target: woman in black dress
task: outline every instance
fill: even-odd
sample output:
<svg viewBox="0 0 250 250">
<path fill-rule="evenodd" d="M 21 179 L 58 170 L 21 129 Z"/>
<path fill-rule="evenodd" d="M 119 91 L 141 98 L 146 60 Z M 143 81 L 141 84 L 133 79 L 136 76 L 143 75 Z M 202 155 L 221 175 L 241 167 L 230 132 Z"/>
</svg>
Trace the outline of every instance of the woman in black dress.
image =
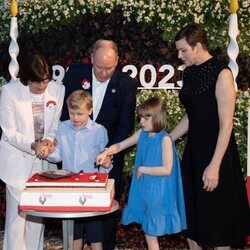
<svg viewBox="0 0 250 250">
<path fill-rule="evenodd" d="M 235 93 L 233 77 L 228 66 L 216 59 L 208 52 L 206 32 L 201 25 L 193 23 L 186 26 L 177 33 L 175 40 L 178 56 L 184 63 L 186 67 L 183 73 L 183 86 L 180 92 L 180 99 L 186 110 L 186 114 L 170 135 L 175 140 L 187 133 L 187 141 L 182 160 L 182 173 L 188 229 L 185 231 L 190 249 L 200 249 L 204 246 L 214 247 L 218 249 L 230 249 L 230 246 L 244 246 L 244 239 L 250 231 L 250 215 L 244 178 L 241 169 L 238 151 L 232 129 L 235 104 Z"/>
</svg>

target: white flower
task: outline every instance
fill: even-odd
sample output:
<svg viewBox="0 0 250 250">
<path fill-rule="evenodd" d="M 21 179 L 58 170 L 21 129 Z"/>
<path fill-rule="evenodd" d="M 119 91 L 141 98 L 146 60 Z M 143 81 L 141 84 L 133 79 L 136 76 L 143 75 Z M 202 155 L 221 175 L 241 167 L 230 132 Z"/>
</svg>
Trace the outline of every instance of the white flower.
<svg viewBox="0 0 250 250">
<path fill-rule="evenodd" d="M 88 89 L 90 88 L 90 81 L 86 79 L 85 79 L 83 80 L 82 80 L 81 84 L 83 89 L 87 90 Z"/>
</svg>

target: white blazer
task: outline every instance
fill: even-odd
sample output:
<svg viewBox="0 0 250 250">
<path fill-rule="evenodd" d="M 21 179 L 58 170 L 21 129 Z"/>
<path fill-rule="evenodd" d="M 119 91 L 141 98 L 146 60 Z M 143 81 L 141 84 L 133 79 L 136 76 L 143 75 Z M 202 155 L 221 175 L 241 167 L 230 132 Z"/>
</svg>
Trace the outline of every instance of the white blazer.
<svg viewBox="0 0 250 250">
<path fill-rule="evenodd" d="M 32 100 L 31 102 L 29 87 L 24 85 L 18 80 L 4 85 L 1 92 L 0 101 L 0 125 L 2 129 L 2 137 L 0 143 L 0 177 L 5 183 L 18 189 L 23 191 L 25 184 L 31 173 L 33 164 L 36 158 L 35 151 L 31 149 L 31 143 L 35 141 L 33 116 L 32 109 Z M 44 93 L 44 139 L 47 138 L 51 140 L 55 138 L 60 119 L 62 107 L 64 99 L 65 88 L 64 86 L 53 81 L 50 81 Z M 43 160 L 43 169 L 48 169 L 48 163 Z"/>
</svg>

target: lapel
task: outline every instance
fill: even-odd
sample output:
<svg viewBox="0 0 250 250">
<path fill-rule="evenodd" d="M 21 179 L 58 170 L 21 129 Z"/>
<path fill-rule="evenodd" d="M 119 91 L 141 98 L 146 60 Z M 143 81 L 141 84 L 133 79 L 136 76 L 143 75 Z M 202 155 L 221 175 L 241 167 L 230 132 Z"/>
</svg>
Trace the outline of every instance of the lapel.
<svg viewBox="0 0 250 250">
<path fill-rule="evenodd" d="M 92 71 L 93 70 L 87 71 L 87 75 L 82 69 L 81 73 L 82 72 L 86 74 L 81 77 L 83 79 L 80 79 L 80 83 L 81 85 L 79 89 L 83 89 L 84 91 L 89 92 L 92 97 L 93 97 L 93 92 L 92 94 L 93 87 L 92 89 L 93 83 Z M 85 79 L 86 80 L 90 82 L 90 87 L 87 89 L 82 88 L 82 83 Z M 91 113 L 90 118 L 93 119 L 93 113 Z M 92 67 L 90 68 L 92 69 Z"/>
<path fill-rule="evenodd" d="M 116 95 L 114 95 L 117 90 L 118 86 L 118 83 L 116 75 L 116 71 L 115 71 L 112 76 L 108 84 L 104 97 L 101 109 L 98 115 L 99 117 L 100 113 L 110 110 L 109 109 L 110 103 L 115 103 L 111 101 L 114 97 Z"/>
<path fill-rule="evenodd" d="M 92 75 L 90 75 L 84 78 L 80 77 L 83 79 L 80 79 L 80 85 L 79 89 L 81 89 L 85 91 L 90 93 L 92 96 L 92 86 L 93 84 L 92 79 Z M 89 82 L 89 86 L 88 88 L 84 88 L 84 82 Z"/>
<path fill-rule="evenodd" d="M 44 135 L 46 135 L 48 134 L 48 130 L 53 122 L 53 120 L 55 116 L 56 110 L 57 100 L 53 94 L 52 96 L 50 84 L 49 83 L 44 93 Z"/>
<path fill-rule="evenodd" d="M 17 100 L 18 106 L 18 110 L 19 108 L 22 115 L 24 123 L 23 126 L 25 126 L 24 129 L 30 134 L 34 135 L 34 124 L 32 108 L 32 101 L 30 97 L 30 93 L 29 88 L 28 86 L 24 86 L 20 81 L 19 84 L 19 91 L 20 99 L 18 98 L 20 100 Z"/>
<path fill-rule="evenodd" d="M 74 72 L 75 74 L 76 75 L 71 77 L 77 77 L 77 80 L 75 81 L 79 82 L 79 89 L 81 89 L 88 92 L 92 95 L 92 80 L 93 82 L 92 75 L 92 64 L 88 64 L 86 65 L 82 64 L 76 72 Z M 88 89 L 84 89 L 83 86 L 83 82 L 85 81 L 90 82 L 90 87 Z M 74 90 L 76 90 L 75 88 Z"/>
<path fill-rule="evenodd" d="M 93 82 L 92 71 L 90 75 L 89 74 L 90 84 L 91 82 L 90 87 L 88 91 L 91 95 L 92 96 L 93 96 L 92 93 L 93 87 L 92 89 L 93 83 Z"/>
</svg>

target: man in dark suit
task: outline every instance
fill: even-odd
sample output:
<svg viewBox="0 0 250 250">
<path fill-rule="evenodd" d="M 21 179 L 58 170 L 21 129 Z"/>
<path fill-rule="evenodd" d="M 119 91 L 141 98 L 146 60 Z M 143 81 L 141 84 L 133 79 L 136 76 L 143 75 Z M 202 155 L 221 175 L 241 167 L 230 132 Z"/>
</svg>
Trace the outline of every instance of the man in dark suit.
<svg viewBox="0 0 250 250">
<path fill-rule="evenodd" d="M 126 74 L 117 69 L 118 58 L 118 50 L 116 45 L 113 41 L 99 39 L 94 45 L 91 57 L 92 64 L 79 64 L 71 65 L 66 72 L 63 82 L 66 88 L 65 99 L 74 91 L 79 89 L 83 89 L 91 93 L 93 98 L 93 120 L 102 125 L 107 129 L 109 140 L 108 146 L 121 141 L 128 137 L 134 126 L 136 100 L 137 84 L 135 80 Z M 115 198 L 119 201 L 121 194 L 122 180 L 122 176 L 124 161 L 124 153 L 119 153 L 113 157 L 113 168 L 109 174 L 109 178 L 115 179 Z M 103 250 L 111 250 L 115 248 L 116 225 L 116 216 L 112 215 L 104 217 L 103 225 L 104 227 L 104 239 Z M 69 119 L 67 108 L 65 103 L 62 113 L 62 120 Z"/>
</svg>

